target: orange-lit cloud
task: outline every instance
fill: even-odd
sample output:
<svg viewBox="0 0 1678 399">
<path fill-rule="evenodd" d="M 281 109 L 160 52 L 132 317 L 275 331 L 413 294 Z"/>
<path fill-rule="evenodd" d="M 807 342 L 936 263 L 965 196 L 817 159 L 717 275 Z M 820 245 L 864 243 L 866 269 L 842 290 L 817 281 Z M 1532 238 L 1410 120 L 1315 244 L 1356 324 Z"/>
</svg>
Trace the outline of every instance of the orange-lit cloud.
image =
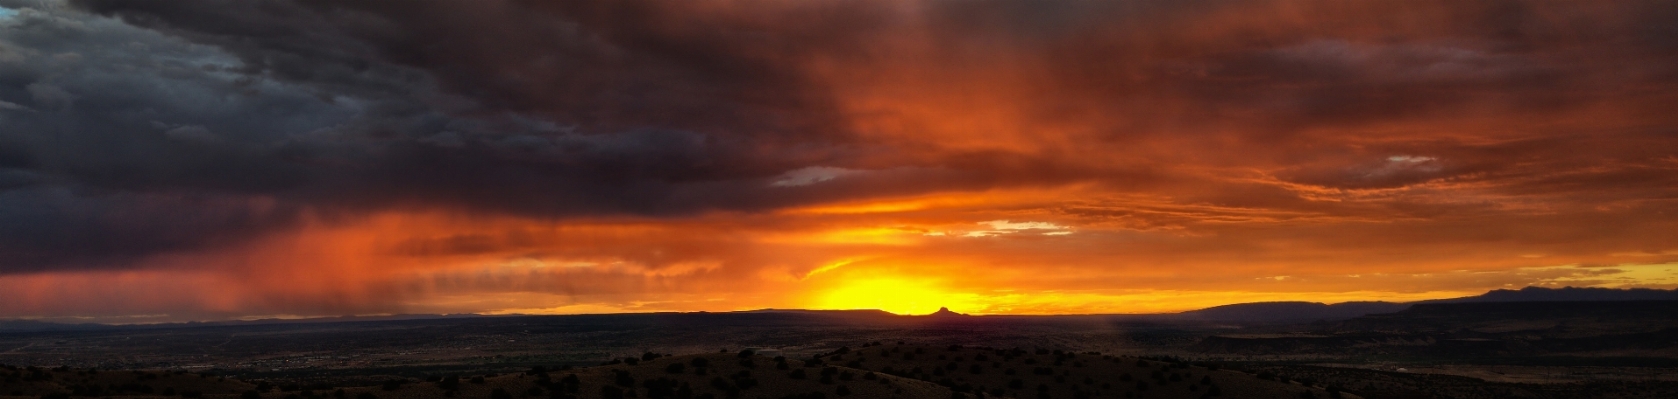
<svg viewBox="0 0 1678 399">
<path fill-rule="evenodd" d="M 898 312 L 1043 313 L 1157 312 L 1258 300 L 1416 300 L 1530 285 L 1678 287 L 1678 75 L 1678 8 L 1665 2 L 1171 2 L 631 1 L 599 3 L 497 1 L 417 3 L 283 1 L 213 7 L 183 2 L 71 0 L 0 17 L 0 78 L 0 134 L 0 317 L 80 317 L 137 321 L 421 312 L 548 313 L 876 307 Z"/>
</svg>

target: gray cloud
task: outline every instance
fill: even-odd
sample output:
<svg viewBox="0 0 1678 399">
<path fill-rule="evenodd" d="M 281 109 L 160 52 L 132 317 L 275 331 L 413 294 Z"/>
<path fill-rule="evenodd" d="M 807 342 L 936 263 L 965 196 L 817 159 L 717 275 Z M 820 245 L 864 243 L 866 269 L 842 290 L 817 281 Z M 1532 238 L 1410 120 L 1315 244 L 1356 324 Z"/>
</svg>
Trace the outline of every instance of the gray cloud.
<svg viewBox="0 0 1678 399">
<path fill-rule="evenodd" d="M 543 217 L 590 215 L 686 215 L 712 210 L 753 212 L 815 202 L 944 191 L 1091 183 L 1196 202 L 1353 218 L 1434 215 L 1462 210 L 1437 196 L 1382 194 L 1377 191 L 1446 183 L 1497 194 L 1547 197 L 1555 208 L 1585 207 L 1600 198 L 1671 198 L 1672 168 L 1654 160 L 1673 151 L 1669 93 L 1678 77 L 1671 4 L 1654 2 L 1604 6 L 1420 3 L 1398 12 L 1379 4 L 1337 10 L 1303 7 L 1308 24 L 1279 19 L 1269 2 L 971 3 L 804 2 L 699 13 L 668 2 L 374 2 L 350 1 L 0 0 L 16 14 L 0 18 L 0 220 L 0 273 L 67 267 L 119 267 L 135 257 L 214 246 L 293 225 L 302 212 L 338 213 L 401 208 L 442 208 Z M 951 108 L 934 121 L 915 120 L 914 108 L 861 111 L 845 102 L 856 86 L 904 84 L 995 102 L 995 108 Z M 962 147 L 933 135 L 938 123 L 985 118 L 1002 111 L 1018 113 L 1018 125 L 963 137 L 1000 142 Z M 1235 184 L 1193 169 L 1263 171 L 1277 185 Z M 1299 190 L 1387 197 L 1351 205 L 1324 205 Z M 863 171 L 840 178 L 794 176 L 809 169 Z M 1586 120 L 1605 108 L 1617 112 L 1602 130 Z M 904 121 L 896 137 L 872 134 L 895 125 L 855 121 Z M 1550 14 L 1587 28 L 1564 33 Z M 922 79 L 875 81 L 894 72 Z M 1027 139 L 1001 143 L 1007 128 Z"/>
</svg>

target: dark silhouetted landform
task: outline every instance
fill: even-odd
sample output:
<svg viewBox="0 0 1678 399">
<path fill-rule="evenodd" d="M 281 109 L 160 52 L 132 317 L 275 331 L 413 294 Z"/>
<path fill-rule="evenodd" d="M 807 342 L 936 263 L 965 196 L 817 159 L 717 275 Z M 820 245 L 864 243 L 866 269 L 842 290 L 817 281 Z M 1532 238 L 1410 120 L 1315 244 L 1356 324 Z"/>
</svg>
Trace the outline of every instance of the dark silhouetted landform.
<svg viewBox="0 0 1678 399">
<path fill-rule="evenodd" d="M 38 367 L 8 369 L 22 385 L 0 386 L 0 399 L 34 399 L 60 391 L 93 398 L 197 393 L 201 399 L 311 399 L 289 386 L 317 386 L 315 399 L 335 398 L 338 386 L 355 399 L 422 399 L 439 397 L 507 399 L 611 397 L 609 385 L 651 399 L 664 397 L 662 389 L 688 384 L 697 399 L 706 391 L 721 399 L 748 380 L 740 398 L 775 398 L 821 392 L 828 397 L 871 397 L 966 397 L 1065 398 L 1091 397 L 1196 398 L 1220 388 L 1222 397 L 1329 397 L 1338 388 L 1345 398 L 1669 398 L 1678 385 L 1670 376 L 1678 367 L 1678 301 L 1597 301 L 1575 301 L 1316 304 L 1304 302 L 1240 304 L 1172 314 L 1023 316 L 1013 315 L 968 316 L 945 309 L 930 314 L 898 315 L 876 310 L 767 309 L 733 312 L 679 312 L 551 316 L 391 316 L 118 326 L 14 322 L 17 326 L 49 330 L 0 332 L 0 364 Z M 535 367 L 568 368 L 543 385 Z M 1552 298 L 1533 288 L 1517 298 Z M 109 371 L 46 370 L 60 365 Z M 621 372 L 630 373 L 634 384 L 617 384 Z M 265 382 L 280 390 L 251 393 Z M 574 372 L 580 382 L 555 385 Z M 739 356 L 742 347 L 764 356 Z M 1352 316 L 1400 306 L 1398 311 Z"/>
<path fill-rule="evenodd" d="M 1347 319 L 1370 314 L 1397 312 L 1409 308 L 1410 304 L 1387 302 L 1351 302 L 1335 304 L 1328 304 L 1313 302 L 1263 302 L 1226 305 L 1182 313 L 1187 317 L 1212 321 L 1253 322 L 1273 322 L 1306 321 L 1330 319 Z"/>
<path fill-rule="evenodd" d="M 1190 348 L 1198 353 L 1251 356 L 1280 355 L 1384 356 L 1440 358 L 1505 364 L 1546 366 L 1635 364 L 1641 366 L 1678 367 L 1678 361 L 1669 354 L 1678 347 L 1678 301 L 1577 301 L 1573 302 L 1471 302 L 1418 304 L 1399 312 L 1369 315 L 1327 324 L 1319 323 L 1308 331 L 1223 334 L 1209 336 Z"/>
<path fill-rule="evenodd" d="M 1489 302 L 1570 302 L 1593 301 L 1649 301 L 1678 300 L 1678 289 L 1672 290 L 1649 289 L 1643 288 L 1620 289 L 1580 287 L 1546 288 L 1540 287 L 1527 287 L 1517 290 L 1498 289 L 1477 296 L 1448 299 L 1418 301 L 1417 304 L 1438 303 Z"/>
<path fill-rule="evenodd" d="M 1358 398 L 1338 387 L 1294 383 L 1285 379 L 1177 360 L 1043 349 L 997 348 L 889 343 L 869 343 L 796 357 L 760 356 L 748 351 L 676 355 L 651 353 L 614 359 L 591 367 L 530 367 L 523 372 L 396 378 L 388 377 L 376 384 L 330 384 L 317 382 L 306 388 L 263 379 L 242 379 L 172 371 L 117 371 L 94 369 L 0 367 L 0 373 L 19 376 L 0 380 L 0 391 L 21 398 L 63 398 L 74 397 L 147 398 L 178 396 L 200 399 L 398 398 L 403 399 L 483 398 L 615 399 L 834 398 L 838 397 L 924 399 L 969 398 L 1160 398 Z"/>
<path fill-rule="evenodd" d="M 946 307 L 942 307 L 937 311 L 927 316 L 932 317 L 938 317 L 942 318 L 953 317 L 966 317 L 970 315 L 955 312 L 950 310 Z"/>
<path fill-rule="evenodd" d="M 1414 305 L 1460 303 L 1529 302 L 1592 302 L 1615 301 L 1678 301 L 1678 290 L 1587 288 L 1564 287 L 1560 288 L 1526 287 L 1519 290 L 1495 290 L 1476 296 L 1405 303 L 1385 302 L 1350 302 L 1334 304 L 1311 302 L 1264 302 L 1227 305 L 1180 313 L 1186 317 L 1200 320 L 1226 322 L 1294 322 L 1318 320 L 1345 320 L 1367 315 L 1398 312 L 1408 309 Z M 1596 305 L 1584 305 L 1588 307 L 1601 307 Z"/>
<path fill-rule="evenodd" d="M 325 317 L 319 318 L 241 320 L 133 325 L 119 325 L 88 323 L 62 323 L 32 320 L 0 320 L 0 332 L 86 331 L 119 328 L 131 329 L 333 323 L 477 318 L 488 317 L 563 317 L 587 324 L 592 321 L 666 323 L 700 322 L 706 324 L 733 325 L 754 325 L 881 323 L 909 322 L 902 317 L 910 316 L 938 320 L 1017 318 L 1037 319 L 1056 318 L 1079 321 L 1096 320 L 1124 322 L 1182 323 L 1195 322 L 1276 323 L 1346 320 L 1366 315 L 1399 312 L 1418 304 L 1509 302 L 1580 302 L 1678 300 L 1678 290 L 1585 288 L 1557 288 L 1527 287 L 1519 290 L 1496 290 L 1477 296 L 1405 303 L 1385 302 L 1349 302 L 1333 304 L 1300 301 L 1230 304 L 1180 313 L 1042 316 L 973 316 L 952 311 L 945 307 L 925 316 L 900 315 L 873 309 L 843 310 L 769 309 L 728 312 L 675 312 L 547 316 L 458 314 L 440 315 L 409 314 L 403 315 Z"/>
</svg>

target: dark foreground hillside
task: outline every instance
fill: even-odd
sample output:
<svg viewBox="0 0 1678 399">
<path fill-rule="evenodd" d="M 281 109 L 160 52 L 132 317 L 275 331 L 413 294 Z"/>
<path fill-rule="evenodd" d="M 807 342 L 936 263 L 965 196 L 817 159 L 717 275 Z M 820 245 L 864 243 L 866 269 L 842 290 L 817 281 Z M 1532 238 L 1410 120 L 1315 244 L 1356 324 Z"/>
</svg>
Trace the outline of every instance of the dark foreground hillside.
<svg viewBox="0 0 1678 399">
<path fill-rule="evenodd" d="M 1268 354 L 1391 355 L 1424 356 L 1435 359 L 1539 363 L 1547 361 L 1554 363 L 1554 358 L 1533 359 L 1539 356 L 1567 356 L 1615 359 L 1640 358 L 1625 365 L 1678 365 L 1678 301 L 1623 301 L 1619 302 L 1483 302 L 1420 304 L 1400 312 L 1370 315 L 1320 327 L 1315 331 L 1291 334 L 1230 334 L 1210 336 L 1190 348 L 1201 353 L 1264 355 Z M 1622 365 L 1599 361 L 1592 364 Z"/>
<path fill-rule="evenodd" d="M 423 379 L 391 378 L 379 386 L 334 386 L 247 381 L 179 372 L 126 371 L 26 368 L 1 368 L 0 398 L 33 398 L 108 397 L 112 398 L 261 399 L 597 398 L 698 399 L 758 398 L 971 398 L 994 397 L 1031 398 L 1354 398 L 1335 389 L 1170 361 L 1043 350 L 1003 349 L 892 344 L 872 344 L 799 359 L 762 356 L 747 352 L 668 356 L 649 354 L 594 367 L 549 369 L 541 366 L 522 373 L 436 376 Z"/>
</svg>

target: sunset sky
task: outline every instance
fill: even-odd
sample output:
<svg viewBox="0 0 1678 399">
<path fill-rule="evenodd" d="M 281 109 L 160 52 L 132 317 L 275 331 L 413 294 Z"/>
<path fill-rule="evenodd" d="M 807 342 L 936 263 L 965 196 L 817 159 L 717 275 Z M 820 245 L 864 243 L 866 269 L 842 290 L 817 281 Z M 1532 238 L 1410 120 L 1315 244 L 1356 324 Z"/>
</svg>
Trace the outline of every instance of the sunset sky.
<svg viewBox="0 0 1678 399">
<path fill-rule="evenodd" d="M 1678 2 L 1664 1 L 658 1 L 0 0 L 0 317 L 133 323 L 240 318 L 429 313 L 576 313 L 872 307 L 899 313 L 1049 314 L 1173 312 L 1241 301 L 1413 301 L 1527 286 L 1678 287 Z"/>
</svg>

